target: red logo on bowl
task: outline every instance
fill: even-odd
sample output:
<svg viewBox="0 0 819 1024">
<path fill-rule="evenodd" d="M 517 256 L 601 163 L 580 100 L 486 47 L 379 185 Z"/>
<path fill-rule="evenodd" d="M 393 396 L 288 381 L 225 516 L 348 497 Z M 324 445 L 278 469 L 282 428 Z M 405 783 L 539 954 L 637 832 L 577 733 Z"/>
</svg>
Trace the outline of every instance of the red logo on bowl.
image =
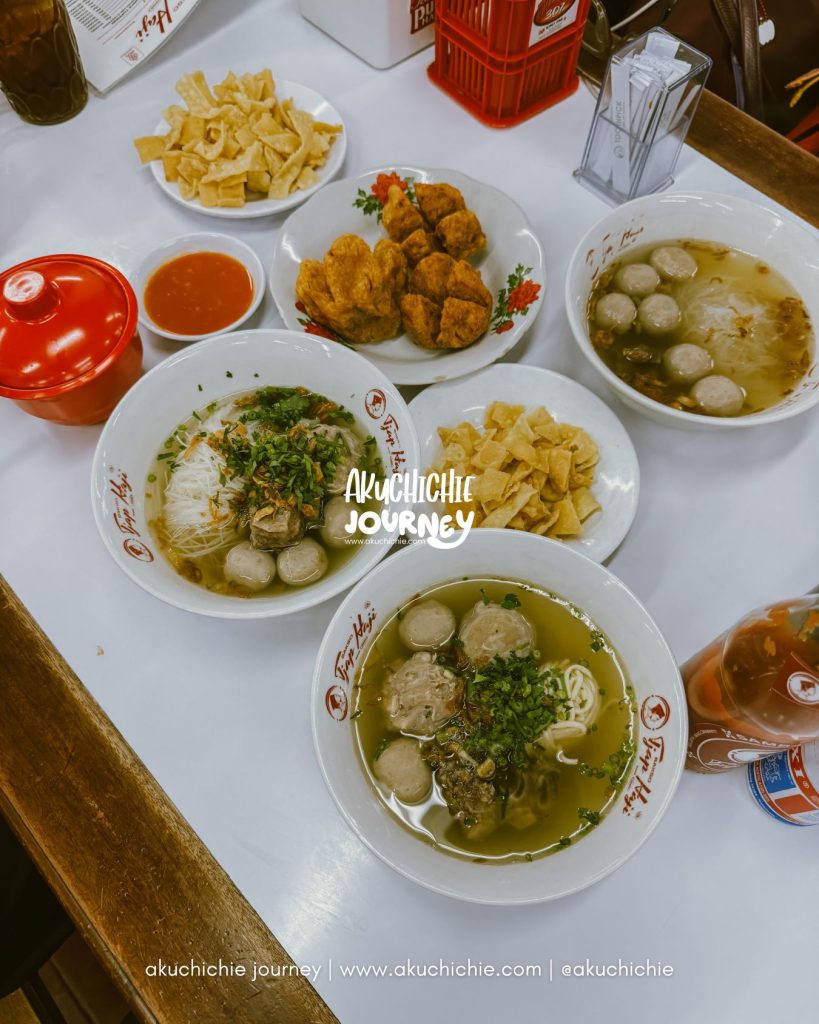
<svg viewBox="0 0 819 1024">
<path fill-rule="evenodd" d="M 641 721 L 646 728 L 651 731 L 657 731 L 666 725 L 671 715 L 670 705 L 664 697 L 653 694 L 644 700 L 641 709 Z"/>
<path fill-rule="evenodd" d="M 123 542 L 123 548 L 129 556 L 144 562 L 154 562 L 154 555 L 142 539 L 136 524 L 136 518 L 134 493 L 127 474 L 124 470 L 114 471 L 113 467 L 109 467 L 109 472 L 113 475 L 108 479 L 109 491 L 113 498 L 112 518 L 117 529 L 126 536 Z"/>
<path fill-rule="evenodd" d="M 348 699 L 346 693 L 340 685 L 336 684 L 328 689 L 325 696 L 325 705 L 328 712 L 335 721 L 341 722 L 347 717 L 348 709 Z"/>
<path fill-rule="evenodd" d="M 154 555 L 143 541 L 133 538 L 127 538 L 123 543 L 123 548 L 128 555 L 138 560 L 149 563 L 154 561 Z"/>
<path fill-rule="evenodd" d="M 376 388 L 372 388 L 366 395 L 364 401 L 364 406 L 367 413 L 371 418 L 376 419 L 380 418 L 386 410 L 387 401 L 386 396 L 383 390 Z"/>
<path fill-rule="evenodd" d="M 558 19 L 570 9 L 575 0 L 543 0 L 538 6 L 534 18 L 534 23 L 538 26 L 544 26 L 550 24 Z"/>
<path fill-rule="evenodd" d="M 662 737 L 643 736 L 637 753 L 633 774 L 624 792 L 622 813 L 637 819 L 641 817 L 643 808 L 649 801 L 657 768 L 664 759 L 664 741 Z"/>
</svg>

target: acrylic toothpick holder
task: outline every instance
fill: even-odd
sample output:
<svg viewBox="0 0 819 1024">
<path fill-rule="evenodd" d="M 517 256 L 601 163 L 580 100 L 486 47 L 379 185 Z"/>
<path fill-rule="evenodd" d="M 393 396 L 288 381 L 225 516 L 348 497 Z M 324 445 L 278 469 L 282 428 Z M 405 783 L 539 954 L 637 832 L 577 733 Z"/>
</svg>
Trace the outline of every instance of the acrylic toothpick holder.
<svg viewBox="0 0 819 1024">
<path fill-rule="evenodd" d="M 709 57 L 660 28 L 654 28 L 620 48 L 610 59 L 598 98 L 591 129 L 586 144 L 581 165 L 574 173 L 581 183 L 615 204 L 663 189 L 672 183 L 674 169 L 712 64 Z"/>
</svg>

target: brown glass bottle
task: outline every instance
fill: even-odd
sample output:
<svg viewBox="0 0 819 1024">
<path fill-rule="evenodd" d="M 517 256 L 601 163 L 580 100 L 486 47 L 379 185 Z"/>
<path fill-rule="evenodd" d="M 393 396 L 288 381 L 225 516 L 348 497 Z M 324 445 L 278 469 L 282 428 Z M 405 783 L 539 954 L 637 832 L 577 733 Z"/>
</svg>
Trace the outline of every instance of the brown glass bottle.
<svg viewBox="0 0 819 1024">
<path fill-rule="evenodd" d="M 87 86 L 75 37 L 63 0 L 1 0 L 0 5 L 0 85 L 14 110 L 24 119 L 35 124 L 53 124 L 69 119 L 81 111 L 87 102 Z"/>
</svg>

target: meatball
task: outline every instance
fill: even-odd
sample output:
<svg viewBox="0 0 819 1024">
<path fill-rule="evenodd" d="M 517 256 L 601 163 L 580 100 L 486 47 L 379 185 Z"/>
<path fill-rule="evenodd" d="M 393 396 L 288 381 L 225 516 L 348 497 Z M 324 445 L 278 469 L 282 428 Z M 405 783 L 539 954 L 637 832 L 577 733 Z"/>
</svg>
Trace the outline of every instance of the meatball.
<svg viewBox="0 0 819 1024">
<path fill-rule="evenodd" d="M 262 590 L 272 582 L 276 574 L 276 562 L 272 555 L 265 551 L 255 549 L 250 542 L 244 541 L 231 548 L 227 554 L 223 568 L 224 577 L 229 582 L 236 583 L 253 592 Z"/>
<path fill-rule="evenodd" d="M 518 611 L 503 608 L 498 604 L 479 601 L 461 622 L 459 634 L 465 654 L 475 666 L 487 663 L 497 655 L 506 657 L 513 653 L 522 657 L 533 650 L 535 639 L 534 631 L 528 620 Z"/>
<path fill-rule="evenodd" d="M 455 616 L 449 607 L 436 600 L 427 600 L 413 606 L 404 614 L 399 626 L 399 634 L 405 645 L 414 650 L 429 650 L 443 646 L 451 639 L 455 631 L 456 623 Z"/>
<path fill-rule="evenodd" d="M 285 583 L 291 586 L 303 586 L 314 582 L 321 578 L 327 570 L 328 564 L 328 557 L 322 545 L 309 538 L 305 538 L 297 544 L 282 551 L 278 558 L 277 565 L 280 579 Z"/>
<path fill-rule="evenodd" d="M 419 803 L 429 794 L 432 784 L 432 773 L 422 756 L 418 741 L 405 737 L 401 737 L 394 740 L 385 747 L 373 763 L 373 771 L 377 779 L 393 792 L 399 801 L 406 803 Z"/>
<path fill-rule="evenodd" d="M 733 416 L 739 414 L 745 399 L 745 395 L 742 389 L 730 378 L 720 375 L 711 375 L 702 378 L 693 386 L 690 393 L 702 412 L 708 415 L 719 416 Z"/>
<path fill-rule="evenodd" d="M 254 548 L 264 551 L 274 551 L 297 544 L 303 537 L 305 530 L 305 522 L 298 510 L 288 507 L 266 507 L 256 511 L 252 517 L 250 529 L 250 542 Z"/>
<path fill-rule="evenodd" d="M 390 722 L 396 729 L 422 736 L 430 736 L 459 710 L 463 694 L 463 682 L 455 673 L 436 662 L 434 655 L 426 652 L 419 652 L 414 654 L 395 671 L 388 676 L 384 687 L 385 709 Z"/>
<path fill-rule="evenodd" d="M 634 321 L 637 314 L 637 308 L 630 297 L 617 291 L 604 295 L 597 303 L 595 309 L 595 319 L 599 327 L 619 333 L 627 331 Z"/>
<path fill-rule="evenodd" d="M 692 256 L 683 248 L 676 246 L 663 246 L 654 250 L 649 257 L 649 262 L 654 269 L 663 279 L 677 282 L 686 280 L 694 276 L 698 269 L 698 265 Z"/>
<path fill-rule="evenodd" d="M 682 384 L 692 384 L 712 371 L 714 365 L 713 360 L 709 352 L 700 346 L 688 343 L 682 343 L 670 347 L 663 353 L 663 364 L 666 375 L 670 381 Z"/>
<path fill-rule="evenodd" d="M 615 275 L 614 282 L 620 291 L 628 296 L 641 298 L 653 293 L 660 284 L 660 278 L 656 270 L 648 264 L 642 263 L 635 263 L 621 267 Z"/>
<path fill-rule="evenodd" d="M 331 494 L 343 494 L 346 488 L 347 480 L 350 473 L 361 461 L 363 450 L 362 442 L 352 431 L 346 428 L 330 424 L 320 424 L 311 428 L 314 433 L 322 435 L 334 441 L 342 441 L 343 445 L 336 469 L 330 479 L 329 475 L 326 484 L 326 491 Z"/>
<path fill-rule="evenodd" d="M 334 548 L 342 548 L 348 546 L 358 535 L 358 531 L 347 533 L 344 527 L 350 523 L 352 512 L 361 512 L 361 506 L 353 502 L 348 502 L 341 494 L 328 500 L 324 507 L 324 524 L 320 530 L 321 538 L 327 546 Z"/>
<path fill-rule="evenodd" d="M 660 293 L 655 293 L 643 299 L 640 303 L 638 311 L 638 321 L 648 335 L 660 335 L 669 333 L 678 327 L 682 319 L 680 309 L 676 301 L 671 296 Z"/>
</svg>

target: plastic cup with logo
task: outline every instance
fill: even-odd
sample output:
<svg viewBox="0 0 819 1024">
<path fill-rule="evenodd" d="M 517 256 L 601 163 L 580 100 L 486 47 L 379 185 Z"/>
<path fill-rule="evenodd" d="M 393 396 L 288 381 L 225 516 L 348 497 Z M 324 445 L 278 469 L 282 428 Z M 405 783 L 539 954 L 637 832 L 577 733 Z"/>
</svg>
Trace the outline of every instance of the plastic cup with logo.
<svg viewBox="0 0 819 1024">
<path fill-rule="evenodd" d="M 10 399 L 31 415 L 62 424 L 93 424 L 105 420 L 128 389 L 140 376 L 142 365 L 142 345 L 137 329 L 137 299 L 128 281 L 117 269 L 100 260 L 82 255 L 53 255 L 30 260 L 0 274 L 0 396 Z"/>
<path fill-rule="evenodd" d="M 814 743 L 781 752 L 748 765 L 748 780 L 751 793 L 759 806 L 767 813 L 780 822 L 793 826 L 819 825 L 819 743 Z"/>
<path fill-rule="evenodd" d="M 705 773 L 722 772 L 819 738 L 819 595 L 811 594 L 753 612 L 686 663 L 681 669 L 688 696 L 690 725 L 687 767 Z"/>
</svg>

